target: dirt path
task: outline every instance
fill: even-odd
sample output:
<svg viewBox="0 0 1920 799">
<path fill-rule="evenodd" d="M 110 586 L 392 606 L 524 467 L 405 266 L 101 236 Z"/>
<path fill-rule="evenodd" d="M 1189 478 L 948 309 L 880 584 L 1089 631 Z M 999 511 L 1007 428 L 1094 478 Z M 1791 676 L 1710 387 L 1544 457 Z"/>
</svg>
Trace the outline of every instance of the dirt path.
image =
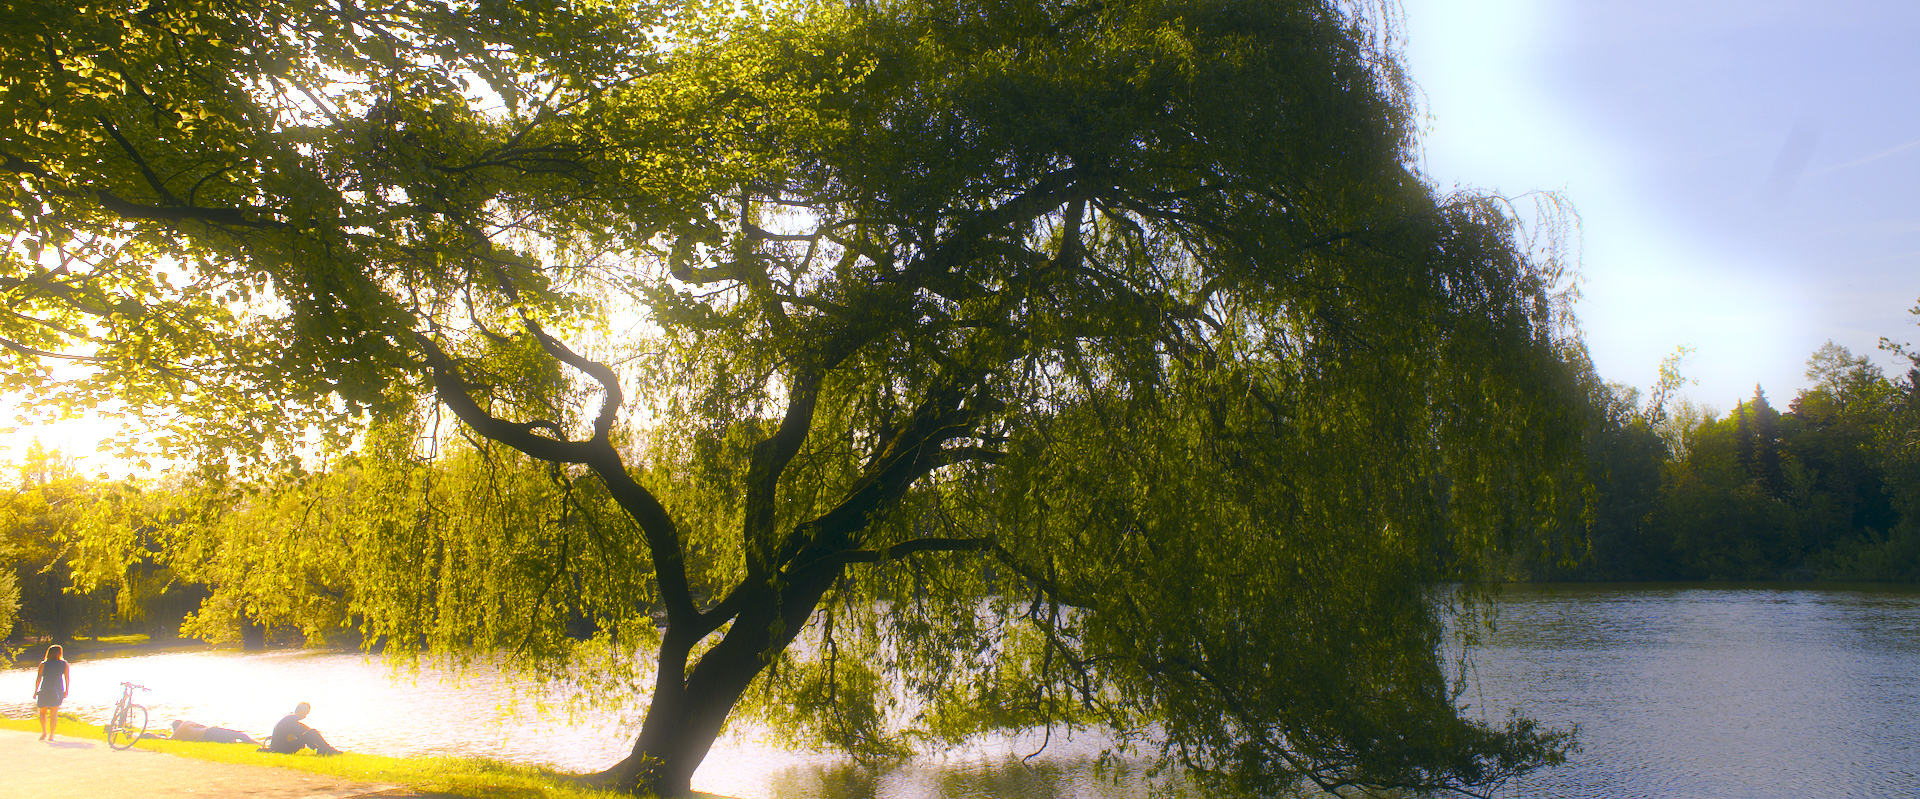
<svg viewBox="0 0 1920 799">
<path fill-rule="evenodd" d="M 9 795 L 37 799 L 135 799 L 147 797 L 231 797 L 251 799 L 348 799 L 352 797 L 413 797 L 419 794 L 391 784 L 353 782 L 334 777 L 277 768 L 220 763 L 184 758 L 137 748 L 126 751 L 113 751 L 101 740 L 60 737 L 50 744 L 39 740 L 36 733 L 0 730 L 0 777 Z"/>
</svg>

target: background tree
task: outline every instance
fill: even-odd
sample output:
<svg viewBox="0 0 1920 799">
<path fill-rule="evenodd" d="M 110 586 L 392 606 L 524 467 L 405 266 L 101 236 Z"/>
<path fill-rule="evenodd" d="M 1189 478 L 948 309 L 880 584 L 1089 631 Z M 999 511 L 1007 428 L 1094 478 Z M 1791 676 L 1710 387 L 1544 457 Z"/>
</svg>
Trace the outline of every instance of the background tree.
<svg viewBox="0 0 1920 799">
<path fill-rule="evenodd" d="M 1847 349 L 1829 342 L 1810 357 L 1807 377 L 1815 384 L 1796 397 L 1782 423 L 1791 426 L 1782 436 L 1791 443 L 1792 470 L 1787 481 L 1806 513 L 1807 547 L 1814 552 L 1853 537 L 1856 529 L 1891 530 L 1898 518 L 1886 494 L 1876 430 L 1888 420 L 1896 388 L 1866 356 L 1853 356 Z"/>
<path fill-rule="evenodd" d="M 1758 420 L 1773 417 L 1772 410 L 1752 401 L 1738 405 L 1726 418 L 1710 422 L 1697 432 L 1685 460 L 1668 461 L 1660 505 L 1650 523 L 1655 531 L 1650 537 L 1674 556 L 1647 576 L 1659 579 L 1717 579 L 1754 580 L 1777 579 L 1800 552 L 1798 532 L 1787 500 L 1774 491 L 1769 476 L 1779 474 L 1778 441 L 1759 432 L 1772 426 Z"/>
<path fill-rule="evenodd" d="M 741 700 L 841 745 L 883 752 L 903 724 L 953 738 L 992 728 L 1099 723 L 1136 737 L 1158 730 L 1165 754 L 1221 786 L 1477 790 L 1562 757 L 1567 738 L 1516 719 L 1499 728 L 1463 715 L 1445 680 L 1437 581 L 1477 581 L 1491 551 L 1550 530 L 1576 496 L 1577 400 L 1557 254 L 1524 237 L 1503 203 L 1435 195 L 1413 171 L 1406 86 L 1373 18 L 1322 2 L 938 2 L 752 9 L 498 3 L 34 5 L 5 31 L 6 148 L 12 357 L 92 366 L 74 394 L 180 408 L 174 444 L 205 449 L 210 472 L 291 451 L 310 430 L 338 445 L 360 411 L 373 415 L 357 490 L 420 498 L 378 515 L 318 517 L 353 556 L 280 561 L 343 564 L 363 632 L 391 647 L 524 652 L 538 673 L 570 658 L 611 683 L 652 682 L 634 754 L 601 776 L 619 786 L 677 796 Z M 444 456 L 547 479 L 448 513 L 421 460 L 445 437 L 415 400 L 429 392 L 472 439 Z M 645 642 L 658 655 L 636 672 L 621 652 Z"/>
<path fill-rule="evenodd" d="M 111 615 L 112 601 L 72 590 L 73 557 L 79 525 L 96 490 L 91 481 L 75 471 L 71 460 L 33 443 L 17 468 L 0 509 L 0 529 L 3 533 L 7 569 L 14 572 L 21 602 L 19 633 L 46 636 L 56 641 L 71 640 L 75 635 L 100 632 Z"/>
<path fill-rule="evenodd" d="M 1507 569 L 1518 579 L 1914 580 L 1920 552 L 1911 536 L 1913 476 L 1903 443 L 1913 437 L 1908 406 L 1913 376 L 1891 381 L 1869 360 L 1830 342 L 1809 356 L 1808 377 L 1814 384 L 1797 395 L 1784 414 L 1764 407 L 1761 393 L 1723 418 L 1677 398 L 1674 413 L 1655 423 L 1653 411 L 1636 411 L 1634 391 L 1617 387 L 1611 393 L 1592 391 L 1586 465 L 1594 491 L 1588 553 L 1570 562 L 1555 562 L 1531 548 L 1516 552 Z M 1599 377 L 1588 375 L 1584 385 L 1599 386 Z M 1674 371 L 1663 366 L 1663 383 Z M 1887 345 L 1898 356 L 1904 348 Z"/>
<path fill-rule="evenodd" d="M 1656 430 L 1672 421 L 1665 414 L 1666 399 L 1658 389 L 1643 407 L 1638 401 L 1637 391 L 1619 384 L 1607 382 L 1605 394 L 1591 395 L 1599 411 L 1589 429 L 1585 453 L 1588 479 L 1594 492 L 1588 524 L 1590 546 L 1583 559 L 1564 562 L 1533 572 L 1531 576 L 1562 579 L 1576 575 L 1596 579 L 1630 579 L 1670 557 L 1662 542 L 1651 536 L 1647 522 L 1658 507 L 1663 474 L 1662 466 L 1669 457 L 1668 445 Z"/>
<path fill-rule="evenodd" d="M 1835 548 L 1825 567 L 1825 574 L 1852 578 L 1920 582 L 1920 354 L 1893 339 L 1881 338 L 1881 348 L 1907 364 L 1905 374 L 1881 386 L 1854 393 L 1884 397 L 1880 416 L 1873 424 L 1874 463 L 1894 519 L 1887 531 L 1870 529 Z M 1845 385 L 1856 386 L 1863 382 L 1853 378 L 1866 371 L 1839 357 L 1836 365 L 1844 365 Z M 1866 508 L 1875 509 L 1872 503 L 1862 503 Z M 1911 312 L 1920 317 L 1920 306 Z"/>
<path fill-rule="evenodd" d="M 198 587 L 174 580 L 175 574 L 151 558 L 119 555 L 120 551 L 137 552 L 137 548 L 117 546 L 125 539 L 150 534 L 154 528 L 146 515 L 127 525 L 127 509 L 156 499 L 132 482 L 89 478 L 77 472 L 71 458 L 32 443 L 21 463 L 9 465 L 14 474 L 0 494 L 0 566 L 13 588 L 19 620 L 10 633 L 68 643 L 77 637 L 140 632 L 160 639 L 177 637 L 181 619 L 199 603 Z"/>
<path fill-rule="evenodd" d="M 13 631 L 19 620 L 20 602 L 20 592 L 17 578 L 12 568 L 0 569 L 0 647 L 4 647 L 6 642 L 12 638 Z M 6 653 L 11 659 L 11 648 L 0 649 Z"/>
</svg>

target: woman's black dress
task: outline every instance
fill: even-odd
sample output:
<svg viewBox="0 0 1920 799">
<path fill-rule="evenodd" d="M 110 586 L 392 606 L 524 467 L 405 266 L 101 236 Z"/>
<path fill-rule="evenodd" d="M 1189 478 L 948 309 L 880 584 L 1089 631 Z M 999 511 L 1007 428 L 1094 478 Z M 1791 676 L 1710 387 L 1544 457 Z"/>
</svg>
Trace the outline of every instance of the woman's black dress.
<svg viewBox="0 0 1920 799">
<path fill-rule="evenodd" d="M 40 686 L 36 705 L 41 708 L 58 708 L 63 701 L 65 690 L 65 678 L 68 672 L 68 663 L 62 659 L 54 661 L 43 661 L 40 668 Z"/>
</svg>

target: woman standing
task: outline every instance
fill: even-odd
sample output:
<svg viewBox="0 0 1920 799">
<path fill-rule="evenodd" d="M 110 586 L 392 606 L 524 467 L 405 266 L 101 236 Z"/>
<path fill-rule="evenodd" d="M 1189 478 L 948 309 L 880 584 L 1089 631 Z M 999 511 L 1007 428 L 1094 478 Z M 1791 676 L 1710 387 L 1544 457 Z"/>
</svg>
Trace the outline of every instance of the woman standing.
<svg viewBox="0 0 1920 799">
<path fill-rule="evenodd" d="M 62 658 L 63 648 L 56 644 L 48 647 L 45 657 L 40 665 L 35 684 L 37 711 L 42 730 L 41 740 L 52 741 L 57 725 L 57 710 L 70 689 L 69 664 Z"/>
</svg>

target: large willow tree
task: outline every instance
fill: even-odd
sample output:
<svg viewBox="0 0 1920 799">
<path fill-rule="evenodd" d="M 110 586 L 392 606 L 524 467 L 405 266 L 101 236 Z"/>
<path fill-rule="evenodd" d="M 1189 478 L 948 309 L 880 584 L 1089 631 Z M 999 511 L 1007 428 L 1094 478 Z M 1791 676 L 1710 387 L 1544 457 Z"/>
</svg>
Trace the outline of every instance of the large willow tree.
<svg viewBox="0 0 1920 799">
<path fill-rule="evenodd" d="M 747 709 L 836 745 L 886 752 L 915 730 L 949 741 L 988 729 L 1099 725 L 1136 738 L 1218 786 L 1268 794 L 1298 784 L 1476 791 L 1561 757 L 1566 740 L 1519 719 L 1492 726 L 1457 707 L 1448 681 L 1444 584 L 1475 581 L 1488 554 L 1561 518 L 1576 430 L 1557 263 L 1531 250 L 1499 203 L 1436 193 L 1412 170 L 1413 126 L 1398 63 L 1364 10 L 1313 0 L 909 0 L 749 8 L 536 2 L 13 2 L 0 35 L 6 249 L 0 334 L 19 381 L 69 403 L 117 397 L 135 408 L 173 408 L 174 443 L 235 465 L 373 420 L 334 511 L 333 536 L 293 535 L 262 522 L 236 550 L 346 546 L 329 579 L 352 586 L 352 617 L 389 646 L 514 653 L 550 675 L 565 665 L 619 671 L 617 652 L 652 646 L 645 717 L 631 755 L 598 778 L 626 788 L 679 796 L 729 717 Z M 418 465 L 421 428 L 444 411 L 463 425 L 441 473 Z"/>
</svg>

